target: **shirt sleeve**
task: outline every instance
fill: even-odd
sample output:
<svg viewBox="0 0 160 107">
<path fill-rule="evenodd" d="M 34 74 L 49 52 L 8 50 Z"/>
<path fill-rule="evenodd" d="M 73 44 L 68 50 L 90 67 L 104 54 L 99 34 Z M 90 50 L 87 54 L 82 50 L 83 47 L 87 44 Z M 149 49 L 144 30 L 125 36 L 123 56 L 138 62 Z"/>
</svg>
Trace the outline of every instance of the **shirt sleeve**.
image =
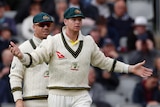
<svg viewBox="0 0 160 107">
<path fill-rule="evenodd" d="M 14 57 L 11 65 L 9 77 L 10 77 L 10 81 L 11 89 L 14 99 L 15 103 L 18 99 L 22 99 L 22 87 L 24 72 L 26 68 L 24 67 L 26 66 L 23 66 L 19 59 L 16 57 Z"/>
<path fill-rule="evenodd" d="M 43 40 L 41 44 L 33 51 L 30 53 L 25 54 L 24 52 L 23 57 L 20 61 L 24 64 L 23 65 L 30 67 L 28 66 L 34 66 L 40 64 L 44 62 L 48 63 L 49 62 L 53 52 L 53 46 L 52 41 L 53 43 L 51 36 L 48 36 L 48 38 Z M 31 55 L 28 55 L 29 54 Z"/>
<path fill-rule="evenodd" d="M 91 58 L 91 64 L 96 67 L 98 67 L 104 70 L 111 71 L 112 68 L 114 67 L 114 71 L 122 73 L 122 72 L 127 73 L 128 73 L 128 69 L 129 65 L 119 61 L 116 61 L 115 66 L 115 68 L 114 65 L 114 59 L 113 59 L 109 57 L 105 57 L 105 56 L 96 44 L 92 38 L 91 39 L 93 48 Z"/>
</svg>

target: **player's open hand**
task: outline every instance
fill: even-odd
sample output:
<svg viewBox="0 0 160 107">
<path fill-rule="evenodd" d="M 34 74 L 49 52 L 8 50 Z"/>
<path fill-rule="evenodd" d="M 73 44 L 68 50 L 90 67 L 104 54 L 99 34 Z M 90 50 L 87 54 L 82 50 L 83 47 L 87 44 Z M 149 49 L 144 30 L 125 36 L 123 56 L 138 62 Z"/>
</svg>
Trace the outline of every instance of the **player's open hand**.
<svg viewBox="0 0 160 107">
<path fill-rule="evenodd" d="M 144 67 L 145 61 L 138 63 L 134 65 L 130 65 L 129 68 L 129 72 L 130 72 L 141 77 L 147 77 L 152 75 L 152 70 L 148 68 Z"/>
<path fill-rule="evenodd" d="M 20 59 L 22 59 L 23 55 L 21 51 L 20 50 L 17 45 L 15 45 L 11 40 L 9 47 L 10 50 L 12 54 Z"/>
</svg>

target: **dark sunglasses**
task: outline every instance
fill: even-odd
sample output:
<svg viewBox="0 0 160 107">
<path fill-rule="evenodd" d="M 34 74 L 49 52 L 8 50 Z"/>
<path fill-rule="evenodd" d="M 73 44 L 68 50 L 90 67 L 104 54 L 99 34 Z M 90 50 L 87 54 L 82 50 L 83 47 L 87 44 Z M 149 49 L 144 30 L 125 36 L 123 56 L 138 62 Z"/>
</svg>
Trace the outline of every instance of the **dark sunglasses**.
<svg viewBox="0 0 160 107">
<path fill-rule="evenodd" d="M 38 25 L 40 27 L 46 27 L 44 26 L 50 27 L 51 25 L 51 23 L 49 22 L 44 22 L 43 23 L 39 23 L 35 24 Z"/>
</svg>

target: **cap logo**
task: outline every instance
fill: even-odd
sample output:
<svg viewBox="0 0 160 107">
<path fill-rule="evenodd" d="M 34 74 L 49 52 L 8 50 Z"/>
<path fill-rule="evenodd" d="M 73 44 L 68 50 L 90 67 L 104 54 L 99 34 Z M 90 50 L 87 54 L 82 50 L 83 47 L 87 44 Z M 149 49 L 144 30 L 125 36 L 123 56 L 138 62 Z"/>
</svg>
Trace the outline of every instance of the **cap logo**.
<svg viewBox="0 0 160 107">
<path fill-rule="evenodd" d="M 49 20 L 49 18 L 46 14 L 44 17 L 43 15 L 43 20 Z"/>
<path fill-rule="evenodd" d="M 73 12 L 76 14 L 81 14 L 81 11 L 77 9 Z"/>
</svg>

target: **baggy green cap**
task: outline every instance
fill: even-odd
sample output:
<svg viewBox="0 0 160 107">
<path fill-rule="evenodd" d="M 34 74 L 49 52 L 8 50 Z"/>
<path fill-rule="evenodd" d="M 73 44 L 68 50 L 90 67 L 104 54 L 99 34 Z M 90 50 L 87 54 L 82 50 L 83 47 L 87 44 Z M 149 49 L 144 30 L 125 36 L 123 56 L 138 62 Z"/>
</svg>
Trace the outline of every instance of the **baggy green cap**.
<svg viewBox="0 0 160 107">
<path fill-rule="evenodd" d="M 80 17 L 85 18 L 85 17 L 79 8 L 71 7 L 73 8 L 68 8 L 64 13 L 64 18 L 67 19 L 71 18 Z"/>
<path fill-rule="evenodd" d="M 38 13 L 40 14 L 35 15 L 33 19 L 33 23 L 37 23 L 46 22 L 54 22 L 54 18 L 48 14 L 43 12 Z"/>
</svg>

